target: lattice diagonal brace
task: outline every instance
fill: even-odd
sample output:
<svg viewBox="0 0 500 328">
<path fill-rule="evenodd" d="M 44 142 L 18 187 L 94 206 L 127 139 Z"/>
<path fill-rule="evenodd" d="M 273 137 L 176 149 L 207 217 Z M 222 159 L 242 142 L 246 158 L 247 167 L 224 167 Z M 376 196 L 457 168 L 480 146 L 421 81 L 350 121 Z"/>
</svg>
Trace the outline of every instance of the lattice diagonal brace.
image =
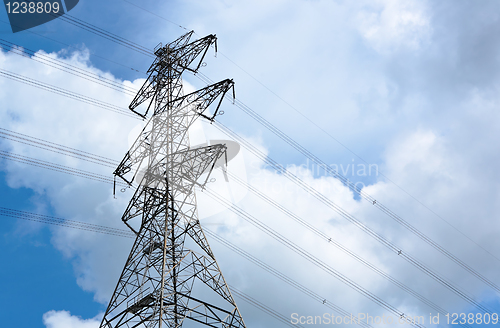
<svg viewBox="0 0 500 328">
<path fill-rule="evenodd" d="M 216 42 L 214 35 L 189 43 L 192 31 L 177 40 L 155 51 L 157 57 L 150 69 L 150 76 L 129 107 L 141 117 L 146 117 L 150 107 L 154 105 L 153 114 L 145 128 L 115 171 L 115 176 L 123 179 L 131 186 L 138 182 L 138 186 L 122 218 L 137 236 L 102 321 L 100 328 L 131 327 L 180 327 L 187 323 L 218 328 L 239 328 L 246 327 L 199 223 L 194 186 L 204 187 L 217 161 L 226 154 L 226 146 L 222 144 L 189 148 L 188 129 L 199 116 L 213 121 L 224 95 L 234 86 L 233 80 L 225 80 L 184 96 L 182 92 L 181 73 L 187 69 L 196 72 L 209 46 Z M 148 99 L 152 99 L 144 114 L 139 113 L 137 107 Z M 211 117 L 204 113 L 213 102 L 218 104 Z M 194 69 L 188 66 L 198 58 L 203 57 Z"/>
</svg>

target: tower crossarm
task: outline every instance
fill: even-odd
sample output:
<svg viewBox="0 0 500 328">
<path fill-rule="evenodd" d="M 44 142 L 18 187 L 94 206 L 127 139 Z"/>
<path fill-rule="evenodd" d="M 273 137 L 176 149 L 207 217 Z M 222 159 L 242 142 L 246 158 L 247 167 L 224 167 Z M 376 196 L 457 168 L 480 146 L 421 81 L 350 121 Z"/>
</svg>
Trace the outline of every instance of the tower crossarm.
<svg viewBox="0 0 500 328">
<path fill-rule="evenodd" d="M 226 79 L 186 95 L 177 98 L 165 104 L 155 111 L 154 115 L 161 114 L 170 109 L 175 113 L 180 108 L 187 103 L 193 104 L 194 108 L 192 108 L 190 113 L 186 115 L 198 115 L 206 118 L 211 121 L 213 121 L 227 92 L 232 89 L 233 91 L 233 100 L 234 98 L 234 81 L 231 79 Z M 216 101 L 218 99 L 217 105 L 211 117 L 204 114 L 204 113 L 209 106 Z"/>
<path fill-rule="evenodd" d="M 149 76 L 129 106 L 130 110 L 142 117 L 145 118 L 150 108 L 158 98 L 162 96 L 161 90 L 165 85 L 175 92 L 169 95 L 174 98 L 180 94 L 181 89 L 181 76 L 185 69 L 196 73 L 201 66 L 209 47 L 214 44 L 216 49 L 216 35 L 209 35 L 203 38 L 187 44 L 193 32 L 189 33 L 179 38 L 179 39 L 160 48 L 155 51 L 156 59 L 148 70 Z M 152 100 L 143 113 L 136 110 L 136 108 L 148 100 Z M 189 66 L 198 58 L 200 59 L 193 69 Z"/>
<path fill-rule="evenodd" d="M 179 129 L 178 135 L 171 136 L 172 140 L 184 138 L 182 134 L 186 134 L 188 129 L 200 115 L 212 121 L 217 114 L 224 96 L 229 90 L 234 89 L 234 83 L 232 79 L 227 79 L 214 84 L 174 100 L 162 107 L 148 122 L 141 133 L 114 172 L 114 175 L 119 177 L 131 186 L 141 165 L 148 157 L 152 156 L 156 158 L 163 147 L 164 140 L 159 139 L 161 135 L 160 131 L 165 131 L 168 124 L 171 124 L 170 117 L 180 116 L 184 117 L 182 129 Z M 217 106 L 214 111 L 211 117 L 204 113 L 213 102 L 217 102 Z"/>
<path fill-rule="evenodd" d="M 166 165 L 162 163 L 168 163 L 169 167 L 168 168 L 172 177 L 170 177 L 170 182 L 171 188 L 178 188 L 181 190 L 185 190 L 189 185 L 189 190 L 185 193 L 190 193 L 195 184 L 203 188 L 205 185 L 217 161 L 226 151 L 226 146 L 222 144 L 214 145 L 185 150 L 170 155 L 166 157 L 166 161 L 161 161 L 162 165 Z M 199 183 L 198 180 L 203 174 L 207 174 L 204 182 Z"/>
<path fill-rule="evenodd" d="M 147 170 L 139 184 L 139 188 L 137 189 L 122 218 L 125 223 L 139 216 L 142 218 L 149 215 L 149 211 L 164 203 L 168 197 L 178 197 L 182 199 L 180 194 L 189 195 L 193 192 L 193 188 L 196 186 L 203 188 L 207 182 L 214 167 L 217 161 L 225 154 L 226 146 L 222 144 L 215 145 L 183 150 L 167 156 L 162 160 Z M 203 181 L 199 182 L 200 177 L 207 175 Z M 129 228 L 136 232 L 130 225 Z M 175 192 L 168 191 L 175 190 Z"/>
</svg>

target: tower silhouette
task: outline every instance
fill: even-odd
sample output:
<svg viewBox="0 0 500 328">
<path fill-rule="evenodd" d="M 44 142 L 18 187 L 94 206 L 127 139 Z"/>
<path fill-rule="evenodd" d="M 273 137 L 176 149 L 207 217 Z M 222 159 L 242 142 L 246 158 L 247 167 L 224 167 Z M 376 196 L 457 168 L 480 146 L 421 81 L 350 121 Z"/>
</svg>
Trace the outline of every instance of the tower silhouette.
<svg viewBox="0 0 500 328">
<path fill-rule="evenodd" d="M 192 31 L 165 46 L 159 45 L 155 50 L 156 59 L 148 70 L 149 76 L 129 106 L 133 112 L 144 118 L 152 110 L 152 115 L 145 127 L 113 174 L 137 189 L 121 219 L 137 236 L 102 321 L 100 328 L 123 327 L 180 327 L 184 325 L 204 325 L 212 327 L 245 327 L 243 320 L 202 230 L 197 213 L 195 186 L 203 188 L 207 182 L 213 169 L 227 161 L 225 144 L 220 144 L 190 148 L 188 129 L 199 116 L 213 121 L 227 92 L 234 89 L 234 81 L 227 79 L 184 96 L 181 76 L 185 69 L 197 73 L 210 46 L 216 46 L 216 38 L 213 34 L 191 42 Z M 216 107 L 211 116 L 206 113 L 211 103 Z M 142 103 L 147 108 L 139 110 Z M 197 66 L 191 67 L 197 60 Z"/>
</svg>

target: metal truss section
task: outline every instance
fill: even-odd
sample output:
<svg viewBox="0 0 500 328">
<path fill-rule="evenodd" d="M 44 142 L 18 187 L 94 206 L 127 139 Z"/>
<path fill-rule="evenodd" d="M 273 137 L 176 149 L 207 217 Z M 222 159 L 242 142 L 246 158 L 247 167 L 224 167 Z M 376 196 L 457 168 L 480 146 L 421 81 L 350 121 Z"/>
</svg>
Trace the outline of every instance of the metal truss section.
<svg viewBox="0 0 500 328">
<path fill-rule="evenodd" d="M 168 196 L 173 197 L 181 197 L 192 194 L 195 185 L 203 188 L 208 180 L 210 172 L 218 159 L 225 154 L 226 146 L 222 145 L 214 145 L 181 151 L 177 153 L 167 156 L 164 161 L 160 162 L 148 169 L 141 181 L 140 186 L 136 191 L 122 218 L 125 223 L 137 217 L 142 217 L 142 223 L 147 215 L 151 207 L 157 203 L 161 204 L 165 202 Z M 203 183 L 199 183 L 198 180 L 205 173 L 207 173 Z M 163 178 L 171 173 L 170 179 Z M 170 163 L 168 169 L 165 163 Z"/>
<path fill-rule="evenodd" d="M 114 173 L 131 186 L 133 182 L 138 186 L 122 218 L 123 222 L 136 234 L 136 238 L 100 326 L 102 328 L 131 327 L 181 327 L 186 323 L 217 328 L 242 328 L 246 326 L 199 223 L 194 186 L 204 188 L 217 162 L 225 158 L 227 163 L 226 145 L 219 144 L 189 148 L 188 128 L 201 116 L 213 122 L 225 95 L 234 85 L 233 80 L 225 80 L 183 96 L 181 74 L 186 69 L 197 71 L 209 46 L 215 43 L 215 36 L 211 35 L 191 43 L 192 31 L 163 47 L 159 46 L 155 53 L 157 57 L 149 71 L 150 76 L 130 105 L 132 110 L 150 98 L 154 106 L 153 115 Z M 190 64 L 200 57 L 200 61 L 194 69 L 189 68 Z M 216 107 L 210 116 L 205 113 L 212 104 Z M 149 108 L 142 114 L 138 114 L 145 117 Z"/>
<path fill-rule="evenodd" d="M 210 35 L 196 41 L 189 43 L 191 37 L 194 32 L 189 32 L 175 41 L 155 50 L 156 59 L 148 70 L 149 76 L 129 106 L 132 111 L 142 117 L 145 118 L 152 105 L 158 104 L 158 99 L 166 98 L 174 99 L 181 95 L 182 88 L 181 74 L 186 70 L 196 73 L 202 65 L 205 56 L 210 46 L 216 43 L 216 39 L 215 35 Z M 140 105 L 151 98 L 151 101 L 144 113 L 134 110 Z M 197 58 L 201 58 L 195 68 L 189 67 Z M 155 109 L 160 108 L 156 105 Z"/>
<path fill-rule="evenodd" d="M 234 89 L 234 81 L 227 79 L 209 86 L 161 105 L 161 109 L 148 122 L 137 139 L 116 170 L 114 174 L 122 179 L 130 185 L 134 180 L 136 175 L 144 160 L 150 158 L 159 156 L 161 151 L 165 149 L 164 144 L 171 142 L 175 143 L 173 150 L 177 150 L 181 146 L 185 145 L 185 139 L 189 128 L 199 116 L 206 118 L 213 121 L 223 100 L 225 95 L 229 90 Z M 211 118 L 204 114 L 208 107 L 218 99 L 217 106 Z M 166 135 L 167 131 L 166 127 L 170 124 L 176 125 L 171 127 L 169 140 Z"/>
</svg>

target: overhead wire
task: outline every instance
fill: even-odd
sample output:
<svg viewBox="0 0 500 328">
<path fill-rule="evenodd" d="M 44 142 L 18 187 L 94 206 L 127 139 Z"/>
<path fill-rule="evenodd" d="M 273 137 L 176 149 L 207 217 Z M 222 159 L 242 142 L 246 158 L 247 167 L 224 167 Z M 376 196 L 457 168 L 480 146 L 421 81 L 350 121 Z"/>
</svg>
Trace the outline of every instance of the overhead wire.
<svg viewBox="0 0 500 328">
<path fill-rule="evenodd" d="M 446 315 L 446 311 L 425 297 L 391 276 L 375 266 L 335 240 L 320 230 L 296 215 L 272 199 L 261 192 L 256 188 L 245 182 L 230 172 L 226 172 L 231 179 L 244 187 L 249 189 L 252 193 L 256 195 L 289 217 L 313 232 L 328 243 L 344 252 L 386 279 L 422 302 L 439 313 Z M 44 146 L 48 144 L 54 147 L 45 149 L 51 151 L 58 153 L 58 149 L 65 149 L 67 147 L 40 139 L 31 137 L 20 133 L 23 141 L 12 139 L 14 141 L 22 142 L 25 144 L 35 146 L 42 145 Z M 68 148 L 72 150 L 68 156 L 70 156 L 75 153 L 80 155 L 79 159 L 87 160 L 85 156 L 91 158 L 101 158 L 100 156 L 82 152 L 72 148 Z M 15 135 L 16 133 L 6 129 L 0 128 L 0 137 L 2 137 L 2 133 L 9 133 Z M 109 163 L 113 163 L 117 167 L 118 161 L 107 159 Z M 92 163 L 101 164 L 98 161 Z"/>
<path fill-rule="evenodd" d="M 305 227 L 317 235 L 332 246 L 336 247 L 342 251 L 355 259 L 395 285 L 405 291 L 431 308 L 444 315 L 448 313 L 442 308 L 400 281 L 396 279 L 347 248 L 322 231 L 290 211 L 258 190 L 258 189 L 245 182 L 230 172 L 226 172 L 231 179 L 244 187 L 249 189 L 252 193 L 256 195 L 289 217 Z M 56 150 L 49 148 L 46 150 L 57 152 L 57 149 L 63 149 L 66 147 L 37 138 L 30 137 L 24 134 L 20 134 L 23 138 L 25 144 L 35 146 L 48 144 L 53 145 Z M 73 151 L 69 154 L 78 153 L 85 161 L 85 156 L 89 156 L 89 158 L 100 158 L 100 156 L 78 151 L 78 150 L 70 148 Z M 15 135 L 16 133 L 12 131 L 0 128 L 0 138 L 2 133 L 8 132 Z M 118 161 L 107 159 L 111 163 L 118 166 Z M 98 162 L 92 162 L 96 164 L 101 164 Z M 34 145 L 29 143 L 34 141 Z M 13 139 L 13 141 L 18 141 L 20 140 Z"/>
<path fill-rule="evenodd" d="M 223 53 L 219 53 L 231 63 L 250 77 L 285 104 L 330 138 L 340 145 L 366 164 L 369 164 L 366 160 L 340 141 L 301 111 L 288 102 L 251 74 Z M 414 196 L 407 191 L 381 172 L 379 170 L 379 174 L 392 184 L 409 196 L 419 204 L 471 242 L 495 259 L 500 262 L 500 258 L 495 255 L 481 245 L 455 226 Z M 169 22 L 187 31 L 187 28 L 177 23 L 163 17 L 150 11 L 127 0 L 121 0 L 132 5 L 159 18 Z M 388 210 L 384 205 L 379 203 L 380 206 L 383 211 Z M 335 171 L 333 173 L 329 171 L 330 175 L 339 173 Z M 357 189 L 360 189 L 355 185 L 353 186 Z M 396 214 L 391 212 L 391 216 Z M 323 166 L 323 163 L 319 164 Z"/>
<path fill-rule="evenodd" d="M 462 263 L 462 267 L 481 280 L 494 289 L 498 291 L 500 290 L 499 287 L 481 275 L 476 271 L 464 263 Z M 445 248 L 441 249 L 442 254 L 444 251 L 446 256 L 458 264 L 462 261 L 458 259 L 448 252 L 448 254 L 445 253 L 447 252 L 447 251 L 443 249 Z M 226 127 L 222 131 L 227 135 L 231 135 L 232 132 L 232 137 L 235 137 L 236 134 L 231 131 Z M 198 74 L 202 79 L 205 83 L 209 84 L 210 80 L 202 74 Z M 261 157 L 264 160 L 269 163 L 270 158 L 261 154 L 260 158 Z M 236 105 L 240 107 L 241 108 L 245 108 L 245 105 L 243 104 L 237 100 Z M 400 249 L 394 249 L 392 250 L 398 253 L 398 255 L 401 255 L 402 250 Z M 305 184 L 301 182 L 299 186 L 304 189 L 304 188 L 307 189 Z M 312 194 L 316 196 L 321 195 L 321 194 L 317 192 L 316 192 Z M 417 266 L 422 269 L 422 264 L 421 263 Z M 245 148 L 249 149 L 249 145 L 248 144 L 244 146 L 246 147 Z M 301 180 L 296 177 L 295 176 L 295 180 L 297 181 Z M 288 174 L 285 176 L 290 179 L 290 175 Z M 436 244 L 435 247 L 440 247 L 440 246 Z M 280 168 L 278 167 L 275 162 L 275 167 Z M 424 238 L 428 238 L 426 236 L 420 237 Z M 373 237 L 374 235 L 372 234 L 368 234 Z M 431 271 L 423 270 L 426 272 L 430 272 Z M 439 279 L 440 281 L 444 281 L 445 280 Z M 135 116 L 130 116 L 136 118 L 138 118 Z M 256 149 L 253 150 L 254 154 Z M 373 202 L 375 206 L 375 204 L 377 202 Z M 320 202 L 322 197 L 320 197 Z M 324 198 L 323 201 L 324 203 Z M 367 231 L 366 229 L 365 232 Z"/>
<path fill-rule="evenodd" d="M 395 315 L 403 317 L 405 316 L 404 312 L 400 311 L 396 308 L 347 277 L 303 249 L 263 223 L 248 214 L 239 207 L 232 205 L 218 194 L 207 189 L 204 189 L 204 192 L 217 201 L 226 206 L 242 218 L 270 236 L 282 244 L 296 253 L 324 271 L 358 292 L 372 301 Z M 95 180 L 99 175 L 83 171 L 77 169 L 67 168 L 68 170 L 59 170 L 62 172 L 71 171 L 71 174 Z M 44 167 L 51 169 L 54 167 L 58 168 L 60 165 L 48 162 L 33 159 L 25 157 L 29 165 L 33 161 L 35 166 Z M 0 157 L 10 159 L 16 156 L 8 155 L 4 157 L 2 154 L 7 152 L 0 151 Z M 422 327 L 421 325 L 414 323 L 414 327 Z M 105 176 L 102 180 L 105 180 Z"/>
<path fill-rule="evenodd" d="M 378 171 L 379 174 L 392 184 L 434 215 L 453 229 L 485 252 L 500 263 L 500 258 L 488 250 L 450 222 L 429 207 L 391 179 L 382 172 Z M 348 147 L 311 119 L 277 94 L 233 61 L 223 54 L 220 54 L 260 84 L 266 89 L 308 121 L 321 131 L 339 144 L 359 159 L 366 164 L 370 164 L 367 161 Z M 358 193 L 362 191 L 361 189 L 351 182 L 349 185 Z M 388 208 L 379 202 L 377 202 L 383 211 L 389 210 Z M 365 193 L 368 201 L 374 201 L 373 197 Z M 333 176 L 339 172 L 333 171 L 337 173 L 328 172 Z M 392 216 L 395 213 L 386 213 Z M 322 161 L 320 165 L 324 165 Z"/>
<path fill-rule="evenodd" d="M 88 104 L 133 118 L 137 118 L 137 116 L 132 114 L 124 109 L 120 107 L 101 101 L 73 92 L 48 84 L 17 74 L 6 70 L 0 69 L 0 76 L 25 84 L 56 94 L 71 98 L 75 100 L 78 100 Z"/>
<path fill-rule="evenodd" d="M 229 284 L 227 285 L 230 289 L 231 293 L 236 295 L 243 300 L 264 312 L 280 321 L 293 328 L 298 326 L 304 328 L 301 324 L 296 323 L 292 323 L 290 319 L 287 317 L 274 310 L 268 306 L 246 294 L 237 288 Z"/>
<path fill-rule="evenodd" d="M 250 261 L 264 270 L 272 274 L 289 285 L 300 291 L 313 299 L 343 316 L 351 316 L 352 314 L 331 302 L 331 301 L 308 288 L 289 277 L 247 252 L 225 239 L 221 236 L 207 228 L 205 226 L 203 232 L 208 235 L 216 241 L 246 259 Z M 368 323 L 359 320 L 358 316 L 353 316 L 355 322 L 365 327 L 372 327 Z"/>
<path fill-rule="evenodd" d="M 132 232 L 127 230 L 99 225 L 78 221 L 64 219 L 56 217 L 39 214 L 31 212 L 16 210 L 4 207 L 0 207 L 0 216 L 8 217 L 30 221 L 41 223 L 54 225 L 86 231 L 121 237 L 135 239 L 136 235 Z M 284 316 L 272 308 L 253 298 L 249 295 L 231 286 L 232 292 L 245 301 L 255 307 L 282 322 L 292 327 L 296 327 L 298 325 L 291 325 L 290 321 Z"/>
<path fill-rule="evenodd" d="M 113 168 L 115 168 L 119 163 L 109 158 L 93 154 L 51 142 L 38 138 L 33 137 L 6 129 L 0 127 L 0 138 L 2 138 L 38 148 L 51 151 L 57 153 L 75 158 L 97 164 Z"/>
<path fill-rule="evenodd" d="M 115 42 L 119 42 L 118 39 L 114 39 L 118 41 Z"/>
<path fill-rule="evenodd" d="M 249 151 L 259 158 L 264 161 L 278 172 L 289 179 L 296 184 L 304 189 L 308 193 L 338 213 L 357 227 L 370 236 L 375 239 L 399 257 L 405 260 L 441 284 L 455 293 L 459 296 L 479 309 L 486 310 L 482 305 L 441 276 L 398 246 L 387 239 L 358 220 L 335 203 L 330 200 L 295 175 L 288 171 L 283 169 L 280 165 L 268 157 L 246 140 L 225 127 L 222 123 L 216 121 L 213 125 L 234 140 L 236 140 Z"/>
<path fill-rule="evenodd" d="M 137 236 L 129 230 L 115 228 L 78 221 L 69 220 L 51 216 L 43 215 L 31 212 L 16 210 L 4 207 L 0 207 L 0 215 L 13 218 L 48 224 L 98 233 L 106 234 L 121 237 L 134 239 Z M 352 314 L 311 290 L 245 251 L 230 242 L 226 239 L 211 230 L 204 228 L 204 232 L 216 241 L 259 267 L 283 281 L 294 288 L 315 300 L 321 304 L 333 310 L 341 315 L 350 317 Z M 369 324 L 357 318 L 359 317 L 353 315 L 354 321 L 359 325 L 368 328 L 373 327 Z M 230 286 L 231 290 L 236 290 L 235 286 Z M 234 294 L 239 294 L 239 290 Z M 253 299 L 255 302 L 259 303 L 257 300 Z"/>
<path fill-rule="evenodd" d="M 296 253 L 324 271 L 360 293 L 377 304 L 395 314 L 400 315 L 404 312 L 398 312 L 399 310 L 370 292 L 330 266 L 291 241 L 254 217 L 239 207 L 233 204 L 228 200 L 205 187 L 204 192 L 216 201 L 223 205 L 240 217 Z M 492 313 L 492 311 L 466 294 L 456 287 L 442 278 L 434 272 L 423 265 L 413 258 L 406 256 L 422 271 L 428 274 L 446 287 L 454 292 L 463 299 L 484 313 Z"/>
<path fill-rule="evenodd" d="M 131 87 L 126 86 L 122 83 L 105 77 L 89 70 L 71 64 L 66 61 L 60 60 L 49 55 L 34 51 L 0 38 L 0 47 L 12 53 L 32 60 L 68 73 L 103 86 L 135 96 L 138 90 Z"/>
<path fill-rule="evenodd" d="M 246 221 L 300 256 L 325 272 L 359 293 L 381 307 L 395 315 L 401 317 L 407 317 L 404 312 L 393 306 L 346 276 L 293 242 L 246 212 L 223 197 L 207 188 L 202 191 L 213 199 L 227 208 L 238 216 Z M 414 322 L 413 326 L 418 327 L 422 326 Z"/>
<path fill-rule="evenodd" d="M 429 245 L 434 248 L 468 272 L 496 291 L 500 293 L 500 287 L 474 269 L 469 265 L 446 249 L 384 205 L 337 171 L 333 169 L 316 156 L 295 141 L 257 113 L 236 98 L 235 104 L 247 114 L 268 129 L 273 133 L 319 166 L 325 169 L 328 174 L 340 180 L 351 188 L 358 195 L 376 207 L 385 214 Z M 246 73 L 267 89 L 294 110 L 330 137 L 359 158 L 366 163 L 366 161 L 347 147 L 297 109 L 283 99 L 227 57 L 227 56 L 223 56 Z M 466 238 L 498 261 L 500 261 L 500 259 L 480 245 L 439 215 L 384 175 L 384 177 L 423 206 Z M 198 78 L 208 80 L 209 84 L 214 82 L 201 73 L 195 74 Z M 138 7 L 140 7 L 128 1 L 124 1 Z M 186 29 L 182 26 L 170 21 L 172 23 Z"/>
<path fill-rule="evenodd" d="M 477 302 L 471 298 L 440 276 L 420 262 L 408 255 L 399 248 L 389 242 L 377 233 L 370 229 L 332 202 L 319 193 L 313 188 L 306 184 L 294 175 L 287 171 L 280 172 L 289 178 L 310 193 L 324 203 L 335 210 L 349 220 L 373 237 L 376 237 L 384 245 L 401 257 L 409 262 L 423 272 L 427 274 L 440 283 L 454 292 L 461 297 L 470 302 L 475 306 L 479 306 Z M 263 154 L 255 147 L 220 123 L 216 122 L 215 126 L 227 135 L 234 139 L 239 141 L 245 148 L 256 155 L 276 169 L 280 169 L 279 165 L 271 159 Z M 29 162 L 33 165 L 33 160 Z M 109 182 L 109 180 L 103 182 Z"/>
<path fill-rule="evenodd" d="M 478 276 L 476 272 L 473 271 L 472 272 L 470 267 L 463 267 L 479 278 L 484 282 L 488 283 L 489 282 L 484 280 L 479 276 Z M 242 103 L 238 103 L 239 107 L 245 108 L 243 103 L 243 106 Z M 350 187 L 354 187 L 353 186 L 352 182 L 347 181 L 343 180 L 344 182 L 352 184 L 351 185 Z M 10 44 L 10 46 L 15 46 L 15 44 Z M 243 109 L 247 111 L 249 110 L 249 108 Z M 456 263 L 457 258 L 454 258 L 454 259 Z M 338 178 L 342 180 L 342 179 L 338 177 Z M 203 76 L 202 74 L 199 75 Z M 374 204 L 376 203 L 374 202 L 373 202 Z M 99 84 L 101 84 L 100 82 Z M 122 91 L 121 89 L 120 91 Z M 99 107 L 101 107 L 100 105 Z M 133 117 L 135 117 L 134 115 Z M 342 177 L 341 175 L 340 177 Z"/>
<path fill-rule="evenodd" d="M 149 13 L 157 17 L 175 25 L 178 27 L 187 31 L 189 31 L 187 28 L 170 20 L 158 15 L 158 14 L 155 13 L 146 9 L 131 2 L 127 0 L 121 0 L 139 9 Z"/>
<path fill-rule="evenodd" d="M 293 220 L 297 222 L 312 232 L 330 245 L 335 247 L 361 263 L 376 273 L 422 302 L 439 313 L 445 315 L 449 313 L 438 305 L 428 299 L 410 287 L 393 277 L 370 262 L 360 256 L 334 239 L 323 231 L 309 223 L 286 208 L 251 185 L 230 172 L 225 172 L 231 180 L 246 188 L 263 200 Z"/>
<path fill-rule="evenodd" d="M 147 73 L 139 70 L 133 67 L 128 66 L 124 64 L 105 57 L 99 55 L 94 52 L 90 51 L 89 54 L 91 56 L 108 62 L 131 70 L 141 74 L 147 75 Z M 81 51 L 81 49 L 79 48 L 59 40 L 54 39 L 42 34 L 35 32 L 32 30 L 25 30 L 24 32 L 35 35 L 42 38 L 46 39 L 52 42 L 57 43 L 66 47 L 72 49 L 79 51 Z M 10 26 L 12 25 L 11 23 L 0 19 L 0 22 Z"/>
<path fill-rule="evenodd" d="M 83 170 L 57 164 L 50 162 L 44 161 L 30 157 L 12 153 L 6 151 L 0 150 L 0 158 L 1 158 L 34 166 L 47 169 L 58 172 L 64 173 L 75 176 L 80 177 L 86 178 L 105 183 L 114 184 L 115 180 L 112 178 L 92 172 L 85 171 Z M 126 188 L 130 186 L 125 183 L 120 181 L 116 181 L 116 185 L 118 185 Z"/>
<path fill-rule="evenodd" d="M 0 207 L 0 215 L 9 217 L 65 227 L 105 234 L 128 238 L 135 238 L 136 235 L 130 231 L 117 228 L 114 228 L 77 221 L 69 220 L 25 211 L 21 211 L 3 207 Z M 282 280 L 286 281 L 300 291 L 314 295 L 316 294 L 305 287 L 295 282 L 290 278 L 267 265 L 263 266 L 263 262 L 243 251 L 222 237 L 211 231 L 207 234 L 214 237 L 220 242 L 224 242 L 223 246 L 230 247 L 231 250 L 237 249 L 244 254 L 243 256 L 247 259 L 263 268 L 270 273 L 278 277 Z M 283 322 L 290 324 L 288 319 L 275 310 L 237 289 L 233 286 L 229 286 L 232 292 L 254 306 Z M 343 315 L 348 316 L 353 315 L 329 302 L 327 306 L 326 299 L 320 298 L 321 303 Z M 372 327 L 362 321 L 358 324 L 365 327 Z M 352 317 L 358 321 L 356 316 Z"/>
<path fill-rule="evenodd" d="M 83 21 L 69 14 L 67 14 L 60 16 L 56 16 L 58 19 L 87 31 L 110 41 L 129 48 L 142 54 L 148 56 L 152 58 L 157 58 L 153 54 L 150 49 L 137 44 L 110 32 L 100 28 L 92 24 Z"/>
<path fill-rule="evenodd" d="M 473 268 L 415 227 L 405 220 L 400 217 L 374 198 L 365 192 L 359 187 L 347 178 L 333 169 L 276 127 L 268 121 L 237 99 L 233 102 L 238 107 L 265 127 L 294 148 L 305 156 L 324 169 L 332 176 L 340 180 L 353 191 L 401 225 L 410 232 L 455 263 L 500 294 L 500 287 Z M 211 80 L 199 72 L 197 75 L 210 84 Z"/>
<path fill-rule="evenodd" d="M 64 219 L 52 216 L 44 215 L 26 211 L 22 211 L 4 207 L 0 207 L 0 215 L 14 218 L 55 225 L 99 233 L 128 238 L 135 238 L 135 234 L 130 231 L 122 229 L 109 227 L 78 221 Z"/>
</svg>

